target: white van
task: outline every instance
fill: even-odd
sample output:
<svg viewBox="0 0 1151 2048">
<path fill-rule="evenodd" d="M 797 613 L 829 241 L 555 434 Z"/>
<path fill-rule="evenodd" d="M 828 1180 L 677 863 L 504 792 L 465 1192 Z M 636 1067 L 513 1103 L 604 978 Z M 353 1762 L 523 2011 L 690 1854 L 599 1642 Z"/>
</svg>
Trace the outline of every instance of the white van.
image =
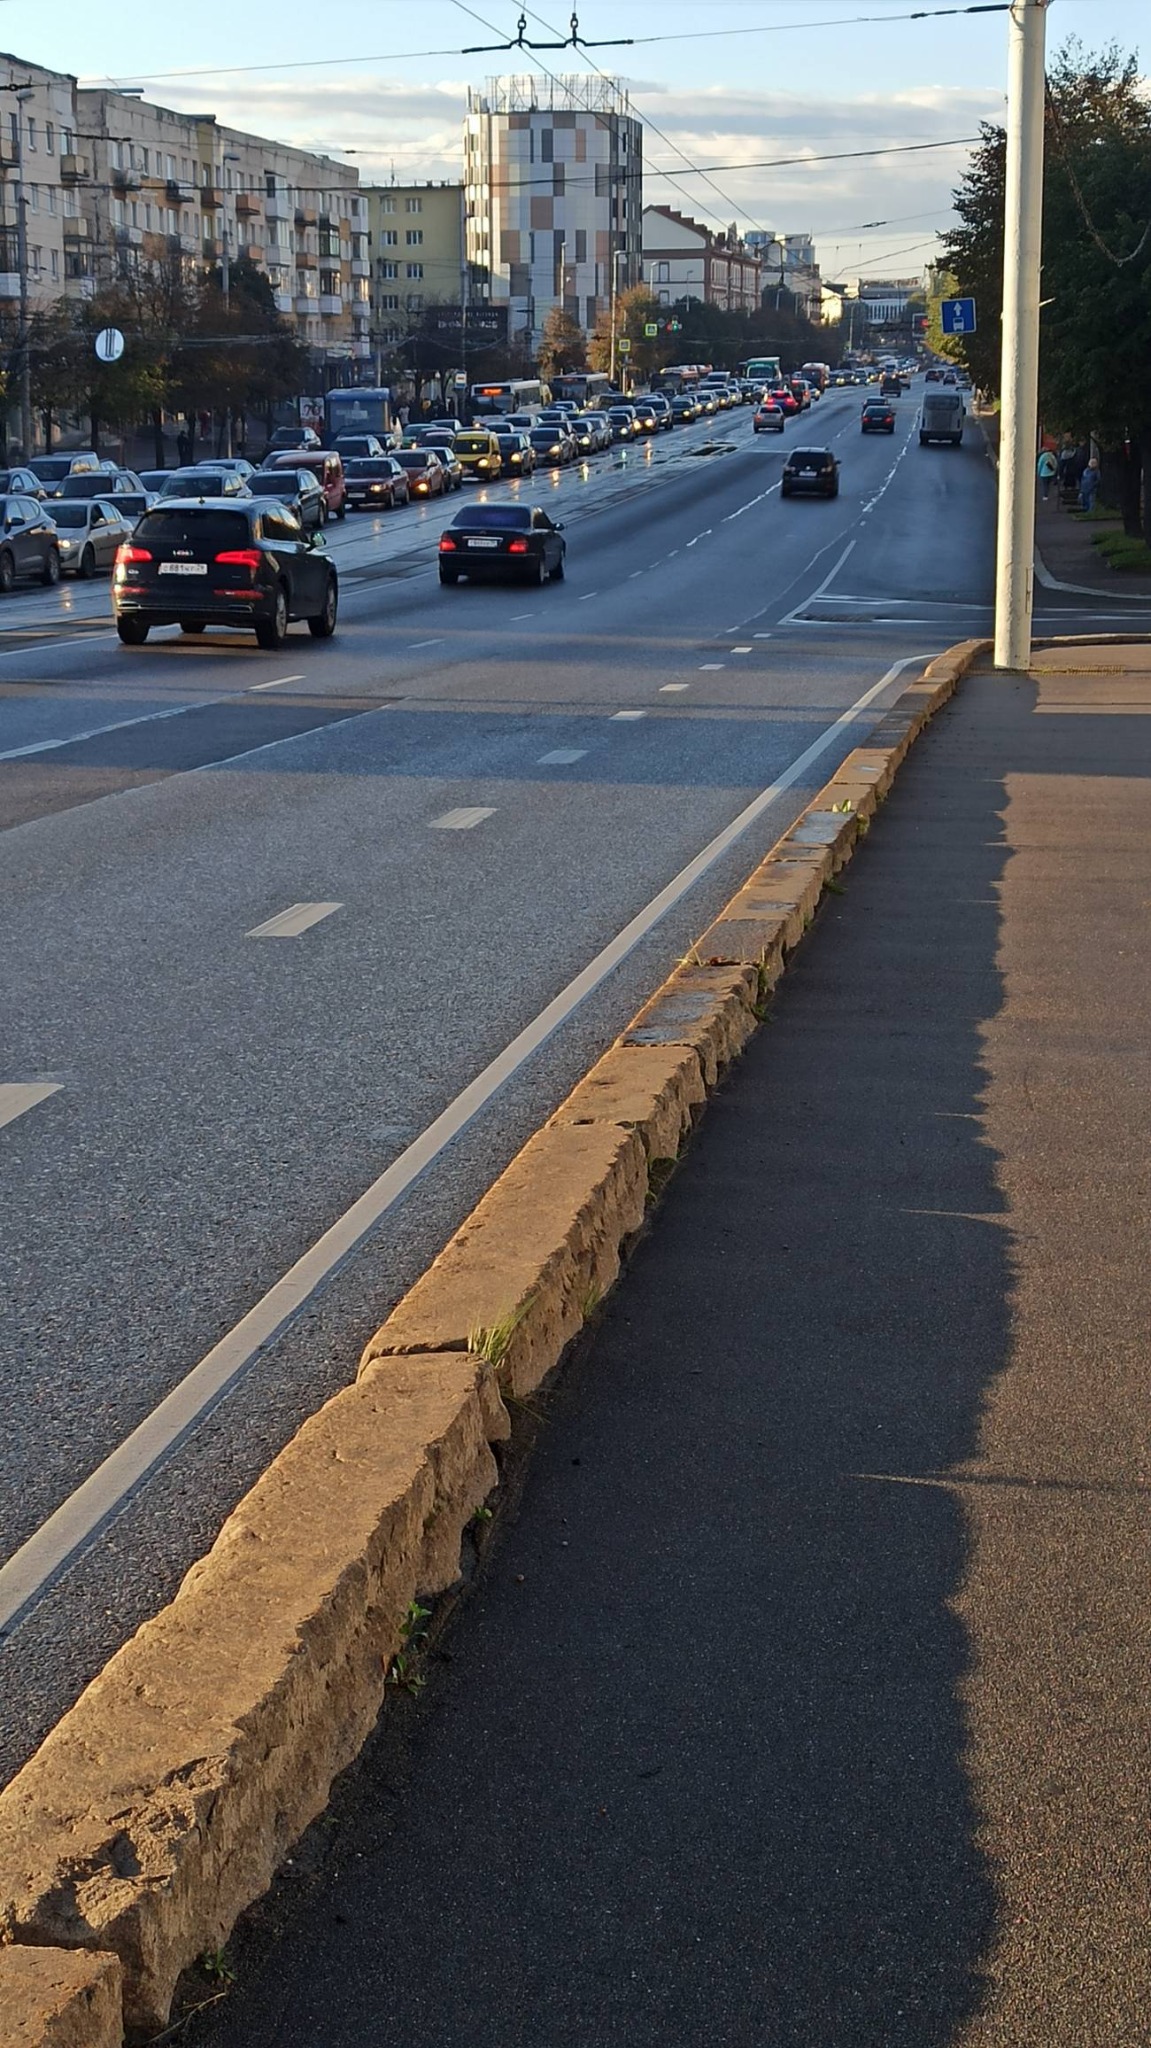
<svg viewBox="0 0 1151 2048">
<path fill-rule="evenodd" d="M 925 445 L 929 442 L 942 440 L 958 446 L 962 441 L 965 412 L 963 400 L 958 391 L 933 389 L 924 393 L 919 424 L 919 445 Z"/>
</svg>

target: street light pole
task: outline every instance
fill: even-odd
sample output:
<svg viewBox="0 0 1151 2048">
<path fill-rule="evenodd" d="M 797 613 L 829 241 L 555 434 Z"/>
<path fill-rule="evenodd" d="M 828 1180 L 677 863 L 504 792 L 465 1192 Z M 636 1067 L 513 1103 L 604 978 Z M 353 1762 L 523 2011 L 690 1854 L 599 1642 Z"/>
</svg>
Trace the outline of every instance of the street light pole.
<svg viewBox="0 0 1151 2048">
<path fill-rule="evenodd" d="M 1039 321 L 1042 222 L 1045 85 L 1044 53 L 1047 0 L 1012 0 L 1009 16 L 1008 105 L 1005 184 L 1001 394 L 994 661 L 998 670 L 1027 670 L 1031 652 L 1035 510 L 1035 470 L 1038 415 Z"/>
<path fill-rule="evenodd" d="M 611 270 L 611 314 L 609 371 L 611 384 L 614 388 L 616 381 L 617 351 L 617 309 L 618 287 L 618 268 L 620 261 L 626 258 L 626 251 L 617 249 L 612 253 Z"/>
<path fill-rule="evenodd" d="M 34 95 L 34 86 L 11 83 L 1 89 L 14 93 L 17 109 L 15 118 L 16 238 L 19 302 L 17 350 L 18 366 L 18 387 L 21 421 L 22 458 L 26 463 L 32 454 L 32 416 L 30 382 L 30 319 L 26 195 L 24 179 L 24 129 L 23 110 L 25 102 Z"/>
<path fill-rule="evenodd" d="M 222 233 L 221 288 L 226 323 L 230 307 L 230 249 L 225 165 L 242 160 L 238 153 L 225 153 L 221 161 L 221 199 Z M 225 440 L 224 455 L 229 458 L 233 455 L 233 424 L 232 407 L 230 401 L 225 408 Z"/>
</svg>

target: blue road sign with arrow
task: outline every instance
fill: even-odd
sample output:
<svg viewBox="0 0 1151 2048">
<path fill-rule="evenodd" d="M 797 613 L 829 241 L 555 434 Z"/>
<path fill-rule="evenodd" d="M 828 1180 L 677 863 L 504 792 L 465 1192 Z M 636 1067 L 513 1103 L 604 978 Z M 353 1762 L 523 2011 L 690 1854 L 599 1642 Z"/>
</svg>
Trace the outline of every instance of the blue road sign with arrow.
<svg viewBox="0 0 1151 2048">
<path fill-rule="evenodd" d="M 941 326 L 944 334 L 959 335 L 974 333 L 976 329 L 976 308 L 974 298 L 964 297 L 941 301 Z"/>
</svg>

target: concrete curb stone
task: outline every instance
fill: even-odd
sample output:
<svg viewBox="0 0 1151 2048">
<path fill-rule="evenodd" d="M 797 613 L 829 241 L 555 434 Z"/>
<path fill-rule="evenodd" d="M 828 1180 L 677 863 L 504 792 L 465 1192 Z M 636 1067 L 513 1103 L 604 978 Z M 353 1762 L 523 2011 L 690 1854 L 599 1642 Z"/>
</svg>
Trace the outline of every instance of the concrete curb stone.
<svg viewBox="0 0 1151 2048">
<path fill-rule="evenodd" d="M 124 1971 L 124 2031 L 134 2041 L 164 2025 L 179 1974 L 207 1948 L 218 1946 L 325 1801 L 333 1778 L 357 1753 L 379 1713 L 411 1600 L 457 1583 L 463 1530 L 499 1478 L 491 1448 L 510 1428 L 504 1403 L 538 1387 L 614 1280 L 648 1207 L 653 1162 L 674 1158 L 716 1084 L 757 1027 L 762 997 L 811 920 L 826 882 L 848 859 L 914 738 L 991 642 L 973 639 L 937 658 L 851 754 L 649 1003 L 500 1177 L 365 1348 L 357 1378 L 305 1424 L 227 1520 L 210 1552 L 190 1570 L 173 1601 L 114 1656 L 0 1797 L 0 1940 L 29 1952 L 114 1951 Z M 60 2038 L 69 2048 L 104 2048 L 120 2038 L 100 2019 L 89 2033 Z M 44 1985 L 45 2026 L 57 1993 Z"/>
<path fill-rule="evenodd" d="M 114 1954 L 55 1948 L 0 1947 L 0 2040 L 6 2048 L 118 2048 L 122 2038 L 119 1960 Z"/>
</svg>

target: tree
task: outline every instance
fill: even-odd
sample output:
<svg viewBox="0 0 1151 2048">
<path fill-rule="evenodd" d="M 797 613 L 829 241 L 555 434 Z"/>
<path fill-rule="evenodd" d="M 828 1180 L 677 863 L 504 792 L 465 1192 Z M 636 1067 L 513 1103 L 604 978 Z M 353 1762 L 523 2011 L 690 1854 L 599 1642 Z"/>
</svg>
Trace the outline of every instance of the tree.
<svg viewBox="0 0 1151 2048">
<path fill-rule="evenodd" d="M 538 357 L 539 372 L 544 377 L 550 377 L 560 371 L 579 371 L 586 367 L 587 351 L 584 333 L 577 320 L 559 306 L 555 306 L 545 317 Z"/>
<path fill-rule="evenodd" d="M 1139 467 L 1143 472 L 1142 526 L 1151 543 L 1151 294 L 1151 105 L 1142 89 L 1136 57 L 1124 57 L 1114 45 L 1093 56 L 1071 40 L 1049 67 L 1045 140 L 1042 318 L 1039 391 L 1043 418 L 1055 428 L 1096 435 L 1103 451 L 1105 479 L 1119 495 L 1127 530 L 1139 530 Z M 977 383 L 997 391 L 1002 290 L 1002 239 L 1005 131 L 985 124 L 982 139 L 954 197 L 960 225 L 948 234 L 944 260 L 964 292 L 977 298 L 979 329 L 963 346 Z"/>
<path fill-rule="evenodd" d="M 624 354 L 633 374 L 643 378 L 672 360 L 675 338 L 667 335 L 662 325 L 655 338 L 645 335 L 647 325 L 667 322 L 669 309 L 658 302 L 647 286 L 640 284 L 618 294 L 615 305 L 616 366 L 618 373 L 623 360 L 618 351 L 619 339 L 628 340 L 630 347 Z M 609 314 L 602 316 L 588 345 L 587 360 L 593 370 L 605 371 L 611 368 L 612 324 Z"/>
</svg>

